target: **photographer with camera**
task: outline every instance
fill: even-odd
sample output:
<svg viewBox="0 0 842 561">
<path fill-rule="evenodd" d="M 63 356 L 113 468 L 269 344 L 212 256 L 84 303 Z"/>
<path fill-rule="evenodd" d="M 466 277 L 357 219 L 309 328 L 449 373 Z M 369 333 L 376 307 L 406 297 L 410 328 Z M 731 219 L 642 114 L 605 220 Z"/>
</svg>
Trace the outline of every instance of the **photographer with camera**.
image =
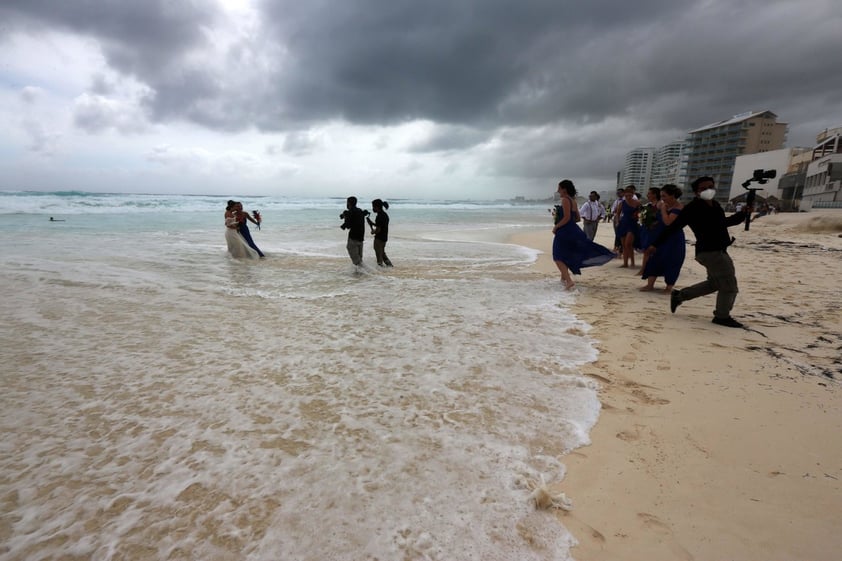
<svg viewBox="0 0 842 561">
<path fill-rule="evenodd" d="M 363 262 L 363 248 L 365 229 L 365 219 L 370 213 L 357 207 L 357 198 L 353 196 L 347 198 L 346 205 L 346 209 L 340 216 L 343 222 L 340 228 L 348 231 L 347 251 L 352 261 L 355 266 L 362 266 Z"/>
<path fill-rule="evenodd" d="M 707 279 L 689 287 L 671 292 L 670 309 L 674 313 L 677 307 L 684 302 L 698 297 L 717 292 L 716 308 L 714 312 L 713 323 L 736 328 L 744 326 L 730 315 L 738 292 L 738 288 L 734 264 L 727 252 L 727 247 L 735 240 L 728 234 L 728 227 L 743 223 L 752 210 L 751 204 L 747 204 L 740 212 L 727 217 L 721 206 L 714 198 L 716 193 L 714 180 L 710 177 L 700 177 L 690 184 L 696 196 L 663 231 L 646 250 L 646 255 L 652 255 L 673 235 L 685 226 L 689 226 L 696 237 L 696 260 L 707 270 Z"/>
</svg>

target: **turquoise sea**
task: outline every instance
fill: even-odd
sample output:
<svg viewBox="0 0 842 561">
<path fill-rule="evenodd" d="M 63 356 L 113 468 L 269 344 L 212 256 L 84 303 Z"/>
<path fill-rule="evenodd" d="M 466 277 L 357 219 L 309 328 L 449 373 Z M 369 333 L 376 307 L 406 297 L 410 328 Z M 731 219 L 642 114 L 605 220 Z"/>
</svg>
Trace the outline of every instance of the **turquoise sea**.
<svg viewBox="0 0 842 561">
<path fill-rule="evenodd" d="M 574 317 L 573 296 L 562 291 L 557 278 L 532 271 L 536 251 L 506 242 L 514 233 L 551 227 L 546 203 L 389 200 L 391 269 L 376 268 L 370 238 L 365 243 L 365 268 L 356 271 L 345 252 L 346 233 L 339 228 L 345 198 L 234 197 L 263 215 L 262 229 L 251 232 L 267 259 L 241 262 L 227 256 L 223 220 L 226 196 L 0 192 L 0 278 L 3 288 L 0 330 L 0 450 L 0 559 L 323 560 L 568 560 L 574 539 L 550 511 L 536 511 L 529 498 L 534 482 L 558 483 L 564 476 L 564 454 L 585 443 L 600 411 L 594 384 L 579 375 L 579 366 L 597 358 L 587 324 Z M 564 489 L 575 502 L 575 489 Z"/>
</svg>

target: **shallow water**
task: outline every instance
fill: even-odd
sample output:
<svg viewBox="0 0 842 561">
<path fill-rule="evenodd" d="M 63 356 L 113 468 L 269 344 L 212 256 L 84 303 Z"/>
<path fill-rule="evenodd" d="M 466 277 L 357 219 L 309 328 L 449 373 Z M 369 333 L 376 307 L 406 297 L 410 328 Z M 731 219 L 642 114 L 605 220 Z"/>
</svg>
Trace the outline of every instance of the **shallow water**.
<svg viewBox="0 0 842 561">
<path fill-rule="evenodd" d="M 268 259 L 242 262 L 227 258 L 218 199 L 173 198 L 127 208 L 131 196 L 116 196 L 91 212 L 76 212 L 73 206 L 14 208 L 0 214 L 0 275 L 7 298 L 1 300 L 0 353 L 2 360 L 0 487 L 0 559 L 516 559 L 568 559 L 571 537 L 550 512 L 533 510 L 526 481 L 558 482 L 563 476 L 562 454 L 584 443 L 600 409 L 593 385 L 578 375 L 577 366 L 596 357 L 586 326 L 569 312 L 571 297 L 559 290 L 558 281 L 530 272 L 535 252 L 502 242 L 512 232 L 549 223 L 544 206 L 404 202 L 391 206 L 392 233 L 387 250 L 396 268 L 378 270 L 367 239 L 365 269 L 355 270 L 344 251 L 344 232 L 338 229 L 341 201 L 261 200 L 265 227 L 252 233 Z M 47 223 L 50 214 L 60 215 L 67 222 Z"/>
</svg>

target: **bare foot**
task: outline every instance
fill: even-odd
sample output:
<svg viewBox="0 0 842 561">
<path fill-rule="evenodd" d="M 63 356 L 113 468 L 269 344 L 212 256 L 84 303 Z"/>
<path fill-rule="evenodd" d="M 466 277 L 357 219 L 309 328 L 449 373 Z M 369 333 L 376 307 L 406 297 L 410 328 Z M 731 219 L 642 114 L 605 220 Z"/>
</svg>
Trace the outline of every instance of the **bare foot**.
<svg viewBox="0 0 842 561">
<path fill-rule="evenodd" d="M 569 281 L 564 282 L 565 290 L 572 290 L 575 286 L 575 282 L 571 280 Z"/>
<path fill-rule="evenodd" d="M 621 268 L 628 268 L 628 264 L 624 264 L 619 267 Z"/>
<path fill-rule="evenodd" d="M 646 286 L 641 287 L 640 286 L 639 291 L 647 292 L 645 291 L 652 291 L 654 287 L 650 286 L 646 285 Z"/>
</svg>

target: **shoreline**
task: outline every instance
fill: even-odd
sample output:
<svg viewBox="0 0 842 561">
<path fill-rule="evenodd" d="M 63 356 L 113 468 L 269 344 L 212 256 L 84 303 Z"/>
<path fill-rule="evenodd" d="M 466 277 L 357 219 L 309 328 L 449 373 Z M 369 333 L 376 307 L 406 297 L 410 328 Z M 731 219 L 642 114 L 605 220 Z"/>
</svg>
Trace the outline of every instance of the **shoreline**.
<svg viewBox="0 0 842 561">
<path fill-rule="evenodd" d="M 842 295 L 837 280 L 842 274 L 842 211 L 767 216 L 753 223 L 749 233 L 738 227 L 729 229 L 738 241 L 729 251 L 735 261 L 740 289 L 733 315 L 750 329 L 731 329 L 711 324 L 714 295 L 684 303 L 673 315 L 660 278 L 654 292 L 638 292 L 644 281 L 616 261 L 584 271 L 578 278 L 574 314 L 591 325 L 599 359 L 582 367 L 582 374 L 598 381 L 602 412 L 590 435 L 592 444 L 573 451 L 564 458 L 568 474 L 557 487 L 573 500 L 574 510 L 557 515 L 580 543 L 571 551 L 576 561 L 642 561 L 707 559 L 752 560 L 822 560 L 835 558 L 842 547 L 838 529 L 842 505 L 842 365 L 838 359 L 842 341 Z M 538 273 L 559 276 L 551 257 L 552 234 L 548 230 L 514 235 L 511 241 L 543 252 L 532 267 Z M 705 270 L 693 260 L 690 246 L 677 288 L 703 280 Z M 610 248 L 613 244 L 612 225 L 602 222 L 595 241 Z"/>
</svg>

